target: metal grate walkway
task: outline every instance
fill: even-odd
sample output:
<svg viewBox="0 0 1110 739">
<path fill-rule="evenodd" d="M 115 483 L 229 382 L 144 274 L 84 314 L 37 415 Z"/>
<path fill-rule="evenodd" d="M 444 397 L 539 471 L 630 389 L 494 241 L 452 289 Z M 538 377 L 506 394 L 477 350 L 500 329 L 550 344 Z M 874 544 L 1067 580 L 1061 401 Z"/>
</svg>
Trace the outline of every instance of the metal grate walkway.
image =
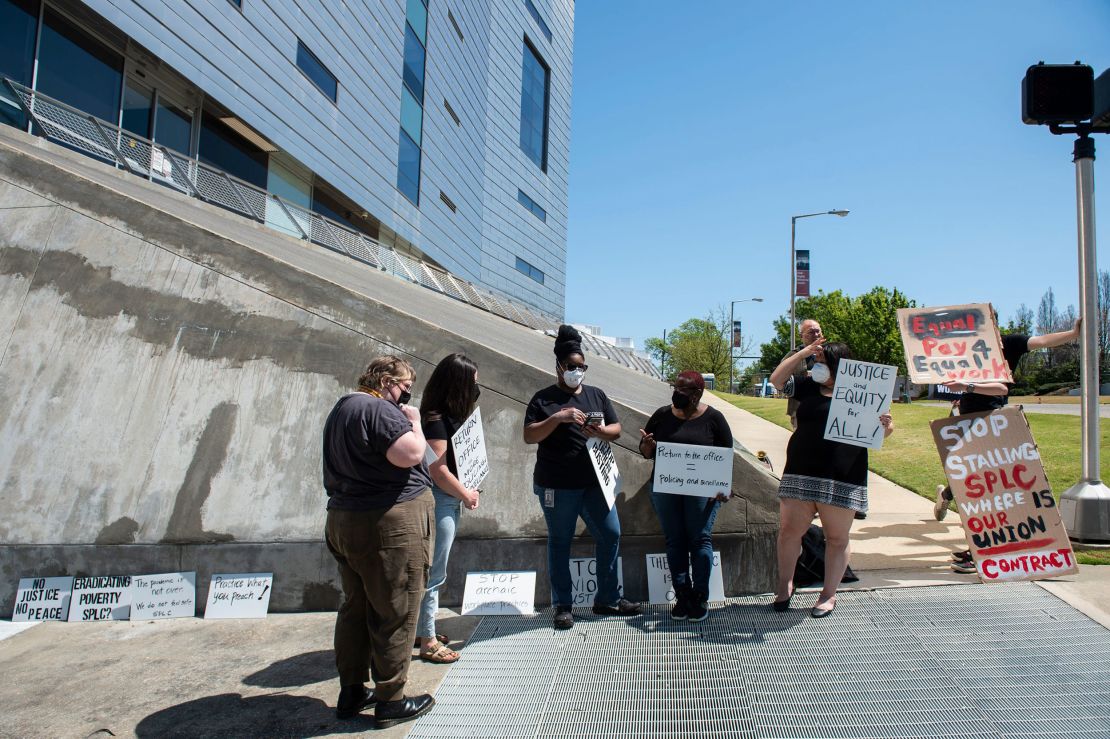
<svg viewBox="0 0 1110 739">
<path fill-rule="evenodd" d="M 672 622 L 665 607 L 651 607 L 635 619 L 600 619 L 578 609 L 574 629 L 559 633 L 550 628 L 550 611 L 535 617 L 486 617 L 437 692 L 437 707 L 413 727 L 411 738 L 508 737 L 719 737 L 885 739 L 1008 739 L 1015 737 L 1110 739 L 1110 631 L 1034 584 L 1011 585 L 927 587 L 839 593 L 836 613 L 819 621 L 807 616 L 817 594 L 800 592 L 788 614 L 770 612 L 767 597 L 731 599 L 700 625 Z"/>
</svg>

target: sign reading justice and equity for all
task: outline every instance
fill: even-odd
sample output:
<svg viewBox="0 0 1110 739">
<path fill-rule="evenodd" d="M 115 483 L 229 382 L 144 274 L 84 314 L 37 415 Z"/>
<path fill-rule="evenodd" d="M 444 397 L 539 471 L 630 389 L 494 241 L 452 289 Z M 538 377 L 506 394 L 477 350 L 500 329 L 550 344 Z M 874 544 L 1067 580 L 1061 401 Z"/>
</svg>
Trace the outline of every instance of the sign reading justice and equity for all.
<svg viewBox="0 0 1110 739">
<path fill-rule="evenodd" d="M 953 380 L 968 382 L 1012 382 L 1011 371 L 1002 352 L 1001 341 L 990 303 L 955 306 L 898 309 L 897 313 L 909 375 L 912 382 L 920 384 L 939 384 Z"/>
<path fill-rule="evenodd" d="M 616 497 L 620 494 L 622 485 L 622 478 L 611 447 L 608 442 L 596 437 L 588 437 L 586 446 L 596 475 L 603 494 L 610 509 L 615 505 Z"/>
<path fill-rule="evenodd" d="M 460 483 L 467 489 L 477 489 L 488 474 L 489 468 L 480 408 L 476 408 L 473 412 L 452 436 L 451 441 Z"/>
<path fill-rule="evenodd" d="M 1033 580 L 1077 573 L 1075 558 L 1042 465 L 1039 453 L 1022 410 L 1016 406 L 987 412 L 935 419 L 930 425 L 955 501 L 962 515 L 965 534 L 981 580 L 988 583 L 1009 580 Z"/>
<path fill-rule="evenodd" d="M 660 442 L 656 446 L 655 471 L 652 490 L 661 493 L 672 493 L 705 497 L 714 497 L 719 493 L 730 494 L 732 480 L 733 458 L 732 448 Z"/>
<path fill-rule="evenodd" d="M 839 363 L 824 438 L 830 440 L 873 449 L 881 448 L 884 437 L 883 428 L 878 417 L 890 409 L 896 376 L 896 367 L 847 359 L 842 359 Z"/>
</svg>

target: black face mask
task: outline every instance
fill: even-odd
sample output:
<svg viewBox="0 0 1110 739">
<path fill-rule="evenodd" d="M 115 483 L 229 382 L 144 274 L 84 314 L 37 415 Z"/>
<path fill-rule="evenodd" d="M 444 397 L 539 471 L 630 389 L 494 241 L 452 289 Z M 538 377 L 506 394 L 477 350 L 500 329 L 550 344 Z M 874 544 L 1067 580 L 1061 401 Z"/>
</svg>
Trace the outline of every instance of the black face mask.
<svg viewBox="0 0 1110 739">
<path fill-rule="evenodd" d="M 672 403 L 674 407 L 680 410 L 686 410 L 691 404 L 692 399 L 686 395 L 675 391 L 672 395 Z"/>
<path fill-rule="evenodd" d="M 401 391 L 398 397 L 397 403 L 399 406 L 408 404 L 412 397 L 410 391 Z"/>
<path fill-rule="evenodd" d="M 479 385 L 475 384 L 473 388 L 472 397 L 472 402 L 477 403 L 481 393 L 481 389 Z"/>
</svg>

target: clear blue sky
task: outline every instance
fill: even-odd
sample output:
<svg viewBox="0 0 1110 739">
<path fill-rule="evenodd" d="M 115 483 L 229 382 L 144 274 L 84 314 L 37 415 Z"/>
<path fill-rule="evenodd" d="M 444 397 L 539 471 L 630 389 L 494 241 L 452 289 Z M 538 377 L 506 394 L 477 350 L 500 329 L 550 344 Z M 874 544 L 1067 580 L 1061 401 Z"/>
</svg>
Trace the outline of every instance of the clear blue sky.
<svg viewBox="0 0 1110 739">
<path fill-rule="evenodd" d="M 852 211 L 846 219 L 825 216 L 798 221 L 797 248 L 811 250 L 812 288 L 861 294 L 876 285 L 896 287 L 925 306 L 992 301 L 1005 322 L 1022 301 L 1034 310 L 1050 285 L 1060 307 L 1078 303 L 1075 170 L 1070 157 L 1073 139 L 1021 124 L 1020 81 L 1031 63 L 1084 61 L 1100 73 L 1110 66 L 1110 0 L 930 2 L 664 2 L 660 0 L 587 0 L 576 4 L 566 319 L 601 325 L 607 334 L 645 339 L 732 300 L 763 296 L 765 302 L 736 305 L 746 333 L 759 344 L 771 337 L 771 321 L 788 310 L 790 216 L 838 208 Z M 1096 206 L 1101 268 L 1110 268 L 1110 134 L 1096 137 Z"/>
</svg>

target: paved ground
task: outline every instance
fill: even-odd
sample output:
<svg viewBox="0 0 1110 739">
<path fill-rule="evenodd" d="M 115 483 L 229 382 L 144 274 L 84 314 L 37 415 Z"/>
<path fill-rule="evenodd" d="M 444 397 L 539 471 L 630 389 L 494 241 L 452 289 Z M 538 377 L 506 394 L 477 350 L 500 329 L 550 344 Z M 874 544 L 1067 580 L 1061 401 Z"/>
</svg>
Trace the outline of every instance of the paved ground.
<svg viewBox="0 0 1110 739">
<path fill-rule="evenodd" d="M 1026 413 L 1036 413 L 1079 416 L 1082 408 L 1077 404 L 1037 403 L 1024 402 L 1020 404 Z M 1099 409 L 1100 418 L 1110 418 L 1110 404 L 1100 404 Z M 923 404 L 948 407 L 950 403 L 941 401 L 914 401 Z"/>
</svg>

